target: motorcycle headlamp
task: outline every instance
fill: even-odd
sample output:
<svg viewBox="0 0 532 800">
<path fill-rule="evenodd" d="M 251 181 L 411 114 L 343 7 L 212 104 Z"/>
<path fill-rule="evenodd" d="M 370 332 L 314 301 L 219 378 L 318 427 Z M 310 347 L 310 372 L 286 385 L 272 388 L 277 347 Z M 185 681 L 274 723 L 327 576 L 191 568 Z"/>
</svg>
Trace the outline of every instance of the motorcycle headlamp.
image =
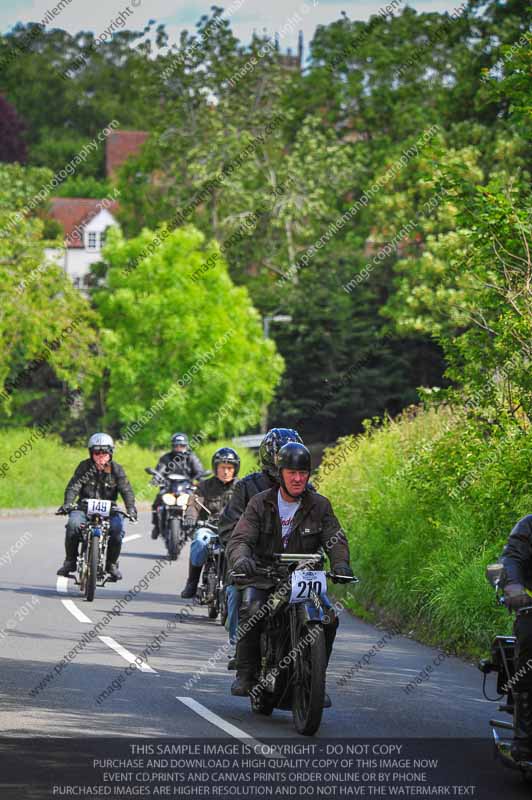
<svg viewBox="0 0 532 800">
<path fill-rule="evenodd" d="M 177 499 L 177 505 L 182 508 L 186 508 L 188 504 L 189 500 L 189 495 L 185 494 L 181 494 Z"/>
<path fill-rule="evenodd" d="M 177 500 L 175 496 L 171 493 L 166 493 L 162 495 L 163 504 L 171 506 L 176 505 Z"/>
</svg>

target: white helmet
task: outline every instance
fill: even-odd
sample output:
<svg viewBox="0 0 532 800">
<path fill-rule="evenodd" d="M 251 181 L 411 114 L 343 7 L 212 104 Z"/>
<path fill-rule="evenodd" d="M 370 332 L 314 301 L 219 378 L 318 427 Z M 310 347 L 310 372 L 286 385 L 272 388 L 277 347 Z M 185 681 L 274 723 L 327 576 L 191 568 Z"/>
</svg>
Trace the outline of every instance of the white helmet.
<svg viewBox="0 0 532 800">
<path fill-rule="evenodd" d="M 93 450 L 97 448 L 109 453 L 111 455 L 113 454 L 114 446 L 114 441 L 110 435 L 103 433 L 95 433 L 90 438 L 88 442 L 88 447 L 90 455 L 92 456 Z"/>
</svg>

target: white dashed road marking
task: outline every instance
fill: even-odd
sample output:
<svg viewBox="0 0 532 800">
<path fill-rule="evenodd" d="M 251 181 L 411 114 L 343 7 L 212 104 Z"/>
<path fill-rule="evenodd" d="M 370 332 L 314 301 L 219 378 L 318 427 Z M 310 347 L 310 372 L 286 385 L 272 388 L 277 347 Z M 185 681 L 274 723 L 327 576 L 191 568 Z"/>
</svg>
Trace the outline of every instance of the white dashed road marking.
<svg viewBox="0 0 532 800">
<path fill-rule="evenodd" d="M 233 725 L 211 711 L 197 701 L 191 698 L 176 696 L 177 699 L 192 710 L 214 725 L 220 728 L 234 738 L 245 740 L 247 741 L 254 738 L 251 735 Z"/>
<path fill-rule="evenodd" d="M 112 649 L 119 655 L 131 664 L 135 664 L 140 671 L 158 674 L 157 671 L 147 664 L 143 662 L 136 664 L 136 656 L 129 651 L 113 639 L 113 638 L 105 636 L 99 636 L 98 638 L 105 644 Z"/>
<path fill-rule="evenodd" d="M 91 620 L 82 610 L 78 608 L 72 600 L 62 599 L 62 602 L 65 607 L 79 622 L 85 623 L 92 624 Z"/>
</svg>

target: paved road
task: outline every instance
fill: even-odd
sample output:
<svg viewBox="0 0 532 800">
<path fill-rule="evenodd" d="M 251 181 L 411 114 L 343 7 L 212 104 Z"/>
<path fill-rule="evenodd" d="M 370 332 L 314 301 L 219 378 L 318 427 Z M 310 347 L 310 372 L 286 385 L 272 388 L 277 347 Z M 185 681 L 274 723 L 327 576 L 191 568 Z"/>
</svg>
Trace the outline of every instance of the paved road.
<svg viewBox="0 0 532 800">
<path fill-rule="evenodd" d="M 226 642 L 226 633 L 217 622 L 208 620 L 206 610 L 178 598 L 186 577 L 187 551 L 176 564 L 162 560 L 158 576 L 152 571 L 157 558 L 163 558 L 162 542 L 150 540 L 147 514 L 142 514 L 138 526 L 129 526 L 121 558 L 124 581 L 98 589 L 94 603 L 84 602 L 73 584 L 56 578 L 56 570 L 63 558 L 63 521 L 53 516 L 2 519 L 0 535 L 0 725 L 4 736 L 87 736 L 253 738 L 281 737 L 302 741 L 294 729 L 290 712 L 275 712 L 270 719 L 251 714 L 248 701 L 228 694 L 233 674 L 227 671 L 225 655 L 206 669 L 205 664 Z M 328 689 L 334 706 L 325 712 L 316 740 L 339 736 L 393 738 L 490 737 L 488 722 L 496 707 L 482 698 L 479 671 L 454 657 L 446 657 L 423 683 L 407 693 L 403 688 L 439 657 L 437 651 L 400 636 L 391 636 L 362 669 L 346 679 L 355 664 L 383 637 L 384 632 L 344 613 L 328 674 Z M 526 797 L 518 776 L 488 762 L 486 768 L 509 797 Z M 124 679 L 124 669 L 152 642 L 154 650 L 147 663 Z M 66 666 L 61 660 L 78 644 L 81 650 Z M 120 680 L 126 681 L 102 700 L 101 693 Z M 144 577 L 146 588 L 132 596 L 132 591 Z M 190 689 L 189 679 L 203 668 L 203 673 Z M 123 605 L 120 615 L 109 614 L 120 600 Z M 108 622 L 95 633 L 94 626 L 104 620 Z M 158 635 L 161 649 L 155 650 Z"/>
</svg>

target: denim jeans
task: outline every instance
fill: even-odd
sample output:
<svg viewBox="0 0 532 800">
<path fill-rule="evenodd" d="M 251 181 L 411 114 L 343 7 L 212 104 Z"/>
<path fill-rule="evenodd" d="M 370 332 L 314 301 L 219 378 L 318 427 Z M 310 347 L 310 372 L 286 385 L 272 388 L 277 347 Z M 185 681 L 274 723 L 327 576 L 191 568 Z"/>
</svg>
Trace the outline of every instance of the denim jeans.
<svg viewBox="0 0 532 800">
<path fill-rule="evenodd" d="M 239 622 L 239 610 L 242 597 L 242 593 L 235 584 L 226 586 L 227 607 L 228 613 L 227 620 L 227 624 L 229 636 L 229 641 L 232 645 L 236 645 L 237 634 L 237 630 Z"/>
<path fill-rule="evenodd" d="M 125 533 L 123 519 L 122 515 L 115 514 L 110 517 L 110 529 L 108 547 L 108 557 L 110 561 L 116 561 L 119 555 L 123 538 Z M 80 538 L 80 529 L 82 524 L 87 522 L 87 516 L 83 511 L 75 510 L 69 513 L 68 520 L 66 526 L 66 540 L 65 544 L 66 548 L 67 558 L 69 553 L 69 545 L 77 550 L 79 546 Z"/>
<path fill-rule="evenodd" d="M 212 539 L 216 537 L 216 534 L 208 529 L 200 527 L 195 534 L 190 549 L 190 562 L 192 566 L 201 567 L 205 564 L 208 552 L 208 546 Z"/>
</svg>

